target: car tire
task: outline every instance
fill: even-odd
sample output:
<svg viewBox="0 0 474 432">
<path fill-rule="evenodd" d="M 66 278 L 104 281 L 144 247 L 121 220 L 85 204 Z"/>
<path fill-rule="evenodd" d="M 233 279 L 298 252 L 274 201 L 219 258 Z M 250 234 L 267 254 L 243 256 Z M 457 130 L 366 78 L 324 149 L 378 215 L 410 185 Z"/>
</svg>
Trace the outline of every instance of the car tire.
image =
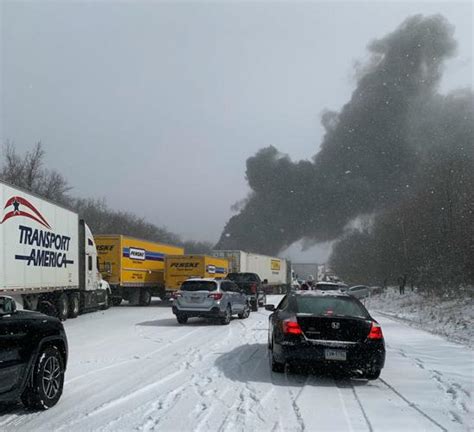
<svg viewBox="0 0 474 432">
<path fill-rule="evenodd" d="M 110 308 L 110 296 L 108 291 L 106 291 L 104 295 L 104 303 L 101 307 L 100 309 L 102 310 L 106 310 Z"/>
<path fill-rule="evenodd" d="M 230 305 L 228 305 L 226 309 L 225 314 L 220 320 L 220 322 L 222 325 L 226 325 L 230 324 L 232 315 L 232 313 Z"/>
<path fill-rule="evenodd" d="M 112 301 L 111 302 L 113 306 L 119 306 L 121 304 L 123 299 L 120 297 L 112 297 Z"/>
<path fill-rule="evenodd" d="M 245 319 L 249 317 L 250 313 L 250 308 L 248 304 L 249 303 L 246 303 L 242 312 L 238 314 L 238 318 L 241 319 Z"/>
<path fill-rule="evenodd" d="M 151 293 L 148 289 L 141 289 L 140 293 L 139 304 L 141 306 L 149 306 L 152 298 Z"/>
<path fill-rule="evenodd" d="M 79 315 L 80 309 L 80 301 L 78 293 L 73 293 L 69 296 L 68 303 L 68 318 L 72 318 L 71 319 L 75 318 Z"/>
<path fill-rule="evenodd" d="M 258 304 L 257 300 L 251 302 L 251 310 L 254 312 L 258 311 Z"/>
<path fill-rule="evenodd" d="M 55 303 L 56 309 L 56 315 L 59 320 L 64 321 L 67 319 L 69 311 L 69 300 L 67 294 L 63 293 L 61 294 L 60 294 Z"/>
<path fill-rule="evenodd" d="M 381 369 L 379 368 L 374 368 L 365 372 L 364 377 L 365 378 L 368 380 L 375 380 L 379 378 L 381 373 Z"/>
<path fill-rule="evenodd" d="M 178 314 L 176 317 L 179 324 L 186 324 L 188 320 L 188 317 L 186 315 L 182 314 Z"/>
<path fill-rule="evenodd" d="M 20 397 L 25 407 L 37 410 L 45 410 L 54 406 L 58 401 L 62 394 L 64 382 L 64 361 L 58 349 L 54 346 L 50 346 L 41 351 L 35 364 L 31 372 L 32 376 L 29 379 L 29 383 Z"/>
<path fill-rule="evenodd" d="M 269 350 L 270 363 L 271 371 L 277 373 L 284 373 L 285 371 L 285 363 L 281 363 L 276 361 L 273 354 L 273 350 L 271 347 Z"/>
</svg>

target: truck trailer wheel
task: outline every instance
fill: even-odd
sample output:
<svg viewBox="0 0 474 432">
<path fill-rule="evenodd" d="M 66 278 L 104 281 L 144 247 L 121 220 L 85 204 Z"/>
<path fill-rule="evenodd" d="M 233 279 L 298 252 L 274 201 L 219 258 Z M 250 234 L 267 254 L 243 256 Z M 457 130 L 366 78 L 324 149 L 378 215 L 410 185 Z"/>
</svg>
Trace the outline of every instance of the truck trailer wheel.
<svg viewBox="0 0 474 432">
<path fill-rule="evenodd" d="M 176 315 L 177 321 L 180 324 L 186 324 L 188 320 L 188 316 L 184 314 L 179 313 Z"/>
<path fill-rule="evenodd" d="M 151 302 L 151 297 L 152 299 L 151 292 L 147 289 L 141 289 L 140 292 L 139 306 L 149 306 Z"/>
<path fill-rule="evenodd" d="M 257 299 L 255 299 L 251 301 L 251 310 L 254 312 L 258 311 L 258 303 Z"/>
<path fill-rule="evenodd" d="M 127 294 L 127 298 L 126 298 L 131 306 L 138 306 L 140 303 L 140 298 L 141 290 L 137 288 L 133 288 L 135 289 L 130 289 Z"/>
<path fill-rule="evenodd" d="M 106 310 L 110 308 L 110 296 L 108 291 L 105 291 L 104 296 L 104 301 L 101 307 L 99 308 L 102 310 Z"/>
<path fill-rule="evenodd" d="M 68 318 L 75 318 L 79 315 L 80 305 L 79 296 L 77 293 L 73 293 L 69 295 L 68 307 L 69 305 L 68 314 Z"/>
<path fill-rule="evenodd" d="M 112 297 L 111 301 L 113 306 L 119 306 L 122 302 L 123 299 L 120 297 Z"/>
<path fill-rule="evenodd" d="M 58 317 L 61 321 L 65 321 L 67 319 L 69 310 L 69 301 L 68 297 L 65 293 L 61 293 L 63 294 L 60 294 L 56 301 L 56 311 L 57 319 Z"/>
</svg>

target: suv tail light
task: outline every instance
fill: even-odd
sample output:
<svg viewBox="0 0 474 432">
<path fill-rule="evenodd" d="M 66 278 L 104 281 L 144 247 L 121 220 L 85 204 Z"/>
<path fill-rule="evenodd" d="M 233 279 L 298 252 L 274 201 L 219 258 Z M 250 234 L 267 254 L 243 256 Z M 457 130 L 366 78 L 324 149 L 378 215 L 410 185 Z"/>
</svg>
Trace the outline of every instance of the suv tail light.
<svg viewBox="0 0 474 432">
<path fill-rule="evenodd" d="M 376 340 L 383 339 L 383 335 L 381 327 L 378 323 L 372 322 L 370 331 L 368 337 L 369 340 Z"/>
<path fill-rule="evenodd" d="M 282 329 L 284 334 L 298 335 L 302 335 L 303 332 L 302 332 L 301 328 L 296 320 L 292 319 L 287 319 L 282 322 Z"/>
<path fill-rule="evenodd" d="M 219 300 L 223 297 L 223 293 L 213 293 L 208 295 L 208 298 L 213 298 L 215 300 Z"/>
<path fill-rule="evenodd" d="M 176 299 L 182 297 L 182 293 L 178 291 L 178 292 L 173 293 L 171 297 L 172 299 Z"/>
<path fill-rule="evenodd" d="M 252 283 L 250 289 L 251 287 L 251 290 L 252 294 L 256 294 L 257 290 L 257 285 L 256 283 Z"/>
</svg>

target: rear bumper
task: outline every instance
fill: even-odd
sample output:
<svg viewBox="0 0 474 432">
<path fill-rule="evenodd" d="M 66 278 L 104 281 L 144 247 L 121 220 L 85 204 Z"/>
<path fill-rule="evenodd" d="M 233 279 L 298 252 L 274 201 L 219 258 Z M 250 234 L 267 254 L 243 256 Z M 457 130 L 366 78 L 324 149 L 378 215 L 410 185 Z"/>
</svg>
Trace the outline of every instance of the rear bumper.
<svg viewBox="0 0 474 432">
<path fill-rule="evenodd" d="M 208 310 L 181 309 L 173 305 L 172 309 L 173 315 L 178 315 L 190 317 L 194 317 L 213 318 L 221 317 L 225 315 L 225 310 L 221 311 L 218 307 L 213 307 L 212 309 Z"/>
<path fill-rule="evenodd" d="M 313 366 L 336 367 L 350 370 L 355 369 L 365 369 L 370 367 L 383 368 L 385 361 L 385 350 L 383 342 L 358 343 L 353 345 L 335 345 L 306 342 L 294 343 L 290 342 L 274 343 L 273 352 L 275 359 L 279 362 L 298 363 Z M 346 360 L 326 360 L 325 355 L 325 349 L 336 350 L 341 350 L 346 352 Z"/>
</svg>

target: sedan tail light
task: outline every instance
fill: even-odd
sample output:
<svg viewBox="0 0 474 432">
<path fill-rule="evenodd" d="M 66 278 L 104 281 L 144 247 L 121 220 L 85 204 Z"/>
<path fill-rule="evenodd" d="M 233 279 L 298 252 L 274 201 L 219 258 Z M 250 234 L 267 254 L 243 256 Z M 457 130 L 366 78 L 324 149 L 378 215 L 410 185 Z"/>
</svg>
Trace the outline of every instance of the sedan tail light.
<svg viewBox="0 0 474 432">
<path fill-rule="evenodd" d="M 208 295 L 209 298 L 213 298 L 215 300 L 219 300 L 223 297 L 223 293 L 213 293 Z"/>
<path fill-rule="evenodd" d="M 296 320 L 292 319 L 287 319 L 282 322 L 282 329 L 284 334 L 298 335 L 302 335 L 303 332 L 302 332 L 301 328 Z"/>
<path fill-rule="evenodd" d="M 383 339 L 383 335 L 381 327 L 378 323 L 372 322 L 370 331 L 368 337 L 369 340 L 378 340 Z"/>
</svg>

